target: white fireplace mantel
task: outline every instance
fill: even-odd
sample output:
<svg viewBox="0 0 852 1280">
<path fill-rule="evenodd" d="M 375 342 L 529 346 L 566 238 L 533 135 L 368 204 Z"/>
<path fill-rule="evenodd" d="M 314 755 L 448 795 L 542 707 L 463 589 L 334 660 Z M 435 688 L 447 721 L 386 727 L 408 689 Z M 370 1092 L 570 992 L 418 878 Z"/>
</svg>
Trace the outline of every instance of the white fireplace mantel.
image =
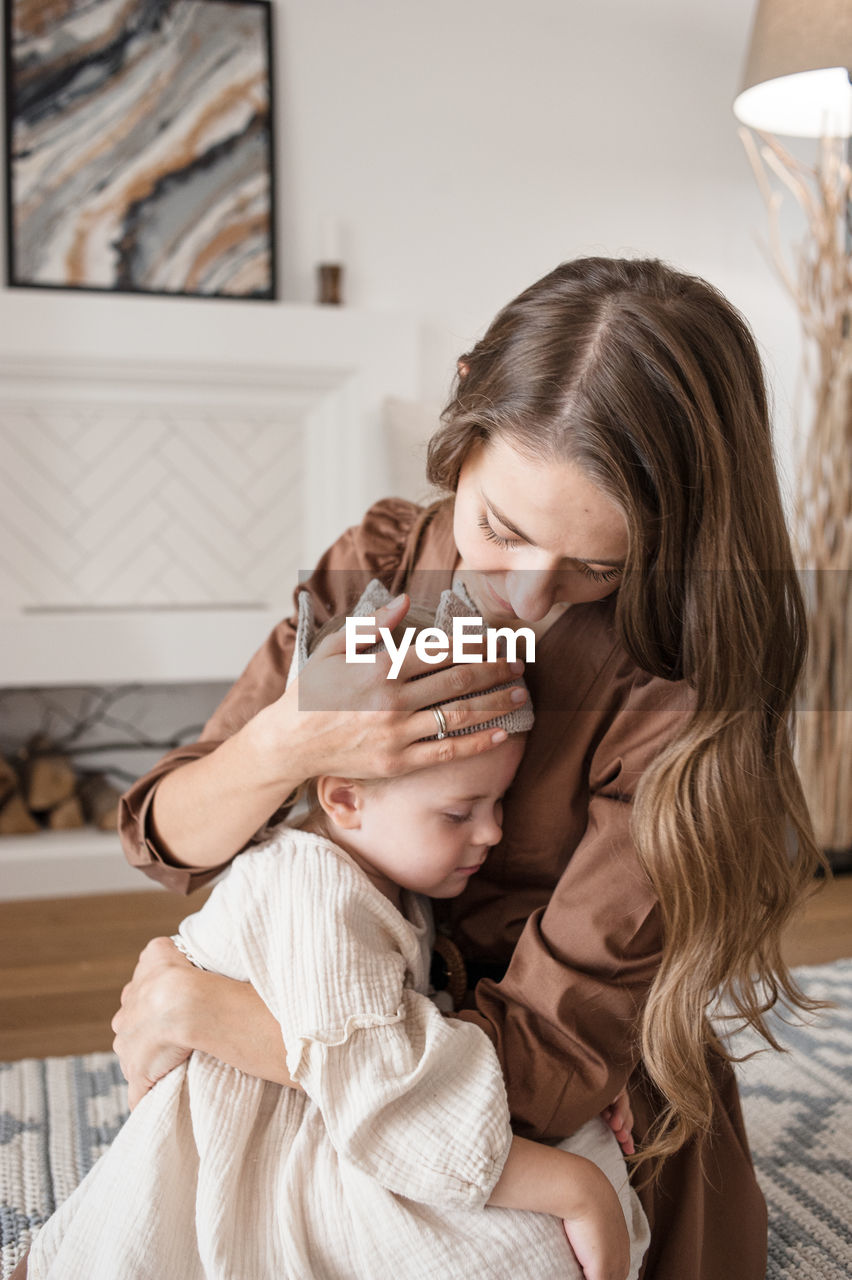
<svg viewBox="0 0 852 1280">
<path fill-rule="evenodd" d="M 0 637 L 3 685 L 34 685 L 231 680 L 288 605 L 296 576 L 387 487 L 381 407 L 387 397 L 417 398 L 418 333 L 412 317 L 325 307 L 153 300 L 59 295 L 46 310 L 41 296 L 5 295 L 16 315 L 3 312 L 0 334 Z"/>
</svg>

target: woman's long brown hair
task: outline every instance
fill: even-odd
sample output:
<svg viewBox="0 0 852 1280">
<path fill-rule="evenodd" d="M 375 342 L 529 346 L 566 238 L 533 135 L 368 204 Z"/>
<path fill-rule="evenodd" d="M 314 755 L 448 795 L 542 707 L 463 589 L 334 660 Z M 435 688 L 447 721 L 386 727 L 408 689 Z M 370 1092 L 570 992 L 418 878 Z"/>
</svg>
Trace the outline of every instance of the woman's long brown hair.
<svg viewBox="0 0 852 1280">
<path fill-rule="evenodd" d="M 778 999 L 801 1010 L 814 1007 L 797 986 L 779 951 L 782 929 L 811 886 L 820 861 L 794 761 L 791 738 L 794 696 L 806 649 L 805 615 L 776 476 L 767 401 L 759 355 L 746 322 L 714 287 L 654 261 L 589 258 L 566 263 L 508 304 L 460 366 L 459 378 L 429 452 L 430 481 L 454 490 L 461 466 L 474 444 L 499 436 L 530 457 L 575 462 L 622 508 L 629 528 L 629 553 L 615 608 L 620 637 L 639 668 L 667 680 L 685 680 L 694 691 L 694 709 L 675 738 L 644 773 L 633 801 L 633 832 L 638 854 L 659 900 L 663 932 L 663 958 L 644 1007 L 639 1048 L 647 1073 L 662 1096 L 661 1113 L 640 1158 L 663 1157 L 712 1125 L 711 1055 L 729 1052 L 712 1030 L 710 1013 L 725 1006 L 777 1048 L 765 1015 Z"/>
</svg>

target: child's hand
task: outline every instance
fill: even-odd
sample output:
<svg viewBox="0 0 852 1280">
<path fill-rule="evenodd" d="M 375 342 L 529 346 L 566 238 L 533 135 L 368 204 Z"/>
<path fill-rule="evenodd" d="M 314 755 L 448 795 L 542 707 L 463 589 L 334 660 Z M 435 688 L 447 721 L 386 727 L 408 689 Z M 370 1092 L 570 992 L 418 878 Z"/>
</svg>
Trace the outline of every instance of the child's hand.
<svg viewBox="0 0 852 1280">
<path fill-rule="evenodd" d="M 634 1155 L 635 1149 L 632 1134 L 634 1119 L 627 1092 L 624 1088 L 612 1103 L 602 1111 L 601 1118 L 613 1131 L 625 1155 Z"/>
<path fill-rule="evenodd" d="M 610 1181 L 598 1166 L 586 1157 L 515 1136 L 500 1177 L 495 1185 L 488 1203 L 496 1207 L 529 1210 L 561 1218 L 568 1241 L 583 1271 L 584 1280 L 626 1280 L 630 1267 L 630 1238 L 621 1203 Z"/>
<path fill-rule="evenodd" d="M 584 1280 L 626 1280 L 630 1267 L 630 1240 L 623 1212 L 618 1197 L 605 1175 L 599 1172 L 600 1184 L 592 1190 L 585 1202 L 569 1217 L 563 1218 L 563 1226 L 570 1245 L 583 1272 Z"/>
</svg>

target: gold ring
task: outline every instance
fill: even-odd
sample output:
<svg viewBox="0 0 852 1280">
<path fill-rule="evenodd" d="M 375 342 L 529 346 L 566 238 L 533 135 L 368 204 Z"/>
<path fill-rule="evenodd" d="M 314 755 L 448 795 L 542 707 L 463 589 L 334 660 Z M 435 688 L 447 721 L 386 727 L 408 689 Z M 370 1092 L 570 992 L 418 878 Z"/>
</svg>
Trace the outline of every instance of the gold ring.
<svg viewBox="0 0 852 1280">
<path fill-rule="evenodd" d="M 442 740 L 448 736 L 447 724 L 440 706 L 433 706 L 431 709 L 435 717 L 438 727 L 437 740 Z"/>
</svg>

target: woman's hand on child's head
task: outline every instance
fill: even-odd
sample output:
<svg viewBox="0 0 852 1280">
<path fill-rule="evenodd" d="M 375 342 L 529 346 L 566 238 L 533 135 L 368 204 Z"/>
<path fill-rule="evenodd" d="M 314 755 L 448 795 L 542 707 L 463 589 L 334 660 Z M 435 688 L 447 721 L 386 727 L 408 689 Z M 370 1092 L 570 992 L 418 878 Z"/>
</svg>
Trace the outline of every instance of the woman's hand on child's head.
<svg viewBox="0 0 852 1280">
<path fill-rule="evenodd" d="M 507 738 L 504 729 L 490 729 L 434 741 L 439 725 L 431 706 L 440 704 L 447 732 L 488 721 L 517 707 L 528 695 L 517 687 L 495 688 L 517 679 L 524 665 L 500 659 L 494 663 L 426 664 L 409 648 L 395 679 L 388 679 L 392 661 L 386 652 L 375 653 L 375 662 L 347 662 L 345 632 L 341 630 L 325 637 L 284 695 L 255 718 L 256 731 L 264 736 L 267 752 L 287 759 L 290 773 L 295 755 L 303 779 L 323 773 L 368 778 L 397 776 L 417 769 L 483 752 Z M 403 595 L 376 613 L 376 627 L 393 628 L 404 620 L 410 602 Z"/>
<path fill-rule="evenodd" d="M 614 1101 L 602 1111 L 601 1117 L 615 1135 L 625 1155 L 632 1155 L 636 1153 L 632 1135 L 634 1119 L 628 1094 L 626 1089 L 622 1089 Z"/>
<path fill-rule="evenodd" d="M 168 938 L 160 937 L 149 942 L 141 953 L 132 977 L 121 993 L 121 1005 L 111 1023 L 115 1036 L 113 1047 L 128 1085 L 128 1098 L 131 1111 L 156 1082 L 189 1056 L 191 1049 L 177 1042 L 181 1023 L 183 991 L 181 979 L 193 970 L 191 963 Z"/>
</svg>

